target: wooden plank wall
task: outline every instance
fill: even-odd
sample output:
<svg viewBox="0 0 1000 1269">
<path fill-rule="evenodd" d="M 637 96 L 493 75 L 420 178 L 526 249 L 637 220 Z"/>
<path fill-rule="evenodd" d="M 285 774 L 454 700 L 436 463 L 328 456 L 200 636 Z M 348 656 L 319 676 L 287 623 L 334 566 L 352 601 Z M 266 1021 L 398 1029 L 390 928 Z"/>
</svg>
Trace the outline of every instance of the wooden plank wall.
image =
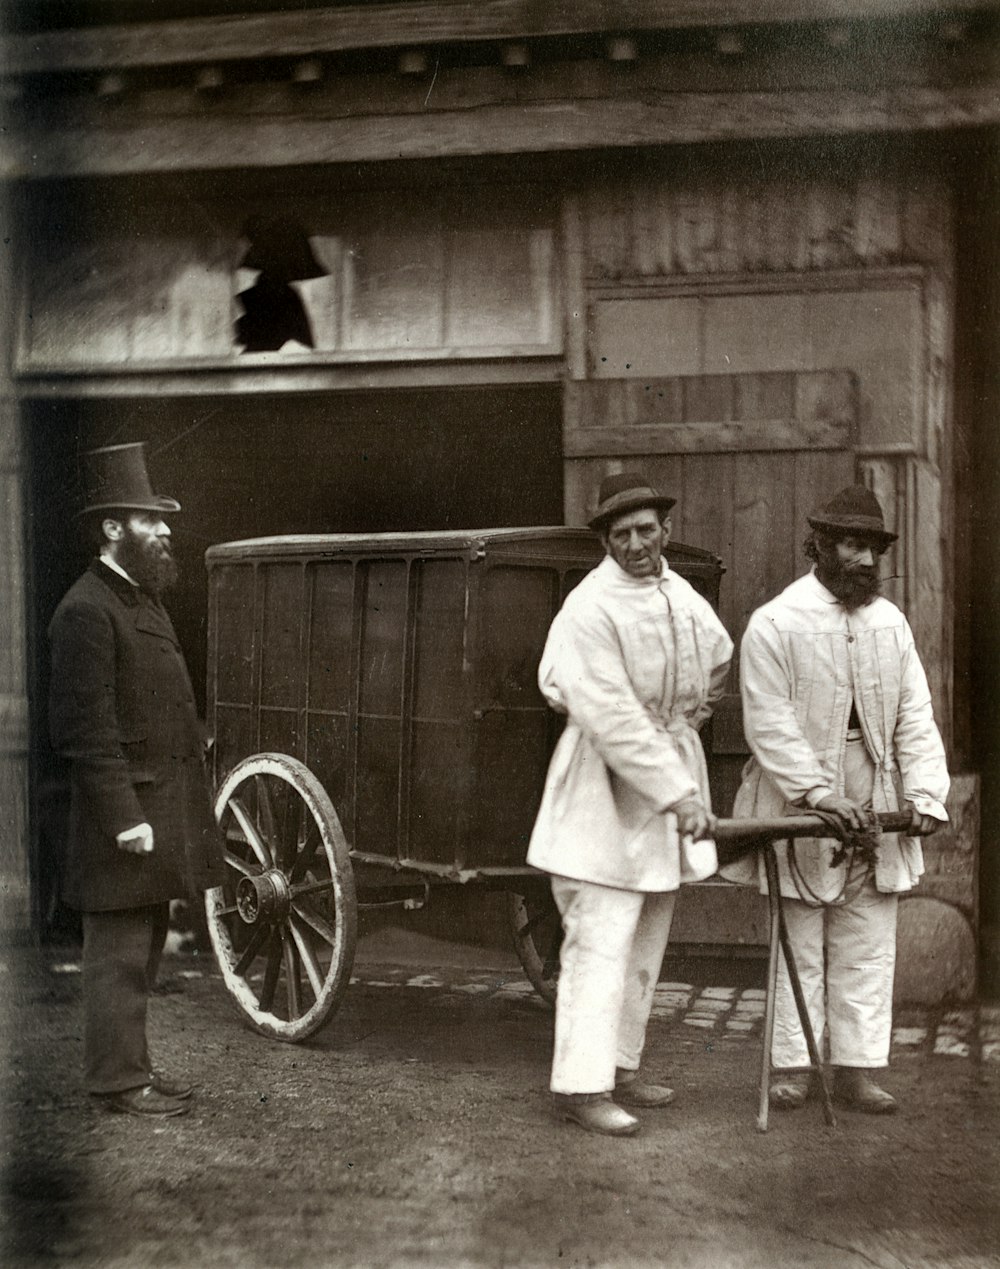
<svg viewBox="0 0 1000 1269">
<path fill-rule="evenodd" d="M 625 168 L 611 166 L 576 187 L 565 213 L 568 374 L 584 381 L 604 376 L 603 346 L 618 348 L 597 308 L 618 294 L 631 303 L 643 294 L 726 295 L 732 305 L 749 295 L 744 329 L 755 333 L 758 371 L 820 370 L 831 341 L 839 340 L 848 359 L 835 363 L 858 376 L 861 410 L 853 450 L 837 456 L 808 447 L 781 455 L 764 441 L 755 454 L 643 455 L 635 443 L 565 459 L 568 522 L 585 522 L 603 473 L 643 465 L 679 496 L 676 536 L 719 551 L 729 568 L 722 593 L 740 634 L 748 609 L 804 571 L 805 502 L 856 477 L 874 489 L 901 541 L 886 562 L 886 594 L 906 609 L 927 667 L 942 729 L 951 734 L 952 598 L 950 582 L 950 421 L 953 228 L 950 184 L 931 154 L 860 142 L 756 151 L 664 151 Z M 792 350 L 794 313 L 770 347 L 754 326 L 754 312 L 766 313 L 768 330 L 774 310 L 772 279 L 780 279 L 779 293 L 791 300 L 833 287 L 814 345 Z M 727 342 L 740 334 L 735 320 L 728 336 L 720 326 L 690 348 L 694 368 L 728 362 Z M 907 312 L 912 326 L 912 355 L 881 355 Z M 890 292 L 901 277 L 916 297 L 896 313 Z M 747 570 L 744 556 L 780 539 L 785 544 Z M 843 337 L 860 315 L 864 322 L 863 350 Z M 676 357 L 666 348 L 657 375 L 676 373 Z M 787 497 L 761 501 L 764 488 L 788 490 Z M 569 417 L 567 435 L 583 420 Z M 610 373 L 631 374 L 628 363 Z"/>
<path fill-rule="evenodd" d="M 300 223 L 326 276 L 292 282 L 308 312 L 316 353 L 344 361 L 483 354 L 558 354 L 562 335 L 555 255 L 555 203 L 540 187 L 473 190 L 420 188 L 354 194 L 318 193 L 301 181 L 293 190 L 265 196 L 254 189 L 189 188 L 180 178 L 170 198 L 140 182 L 40 194 L 32 213 L 31 287 L 22 311 L 16 357 L 22 370 L 62 372 L 70 368 L 123 370 L 175 364 L 273 364 L 273 353 L 242 354 L 233 325 L 243 309 L 237 293 L 251 286 L 258 272 L 239 267 L 250 244 L 245 234 L 249 214 L 263 221 L 282 213 Z"/>
</svg>

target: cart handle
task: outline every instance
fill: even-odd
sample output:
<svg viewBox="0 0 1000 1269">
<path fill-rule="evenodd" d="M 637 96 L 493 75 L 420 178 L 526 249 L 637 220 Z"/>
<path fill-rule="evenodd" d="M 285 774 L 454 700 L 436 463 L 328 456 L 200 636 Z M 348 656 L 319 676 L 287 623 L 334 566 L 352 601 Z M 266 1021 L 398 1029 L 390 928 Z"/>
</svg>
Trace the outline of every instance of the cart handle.
<svg viewBox="0 0 1000 1269">
<path fill-rule="evenodd" d="M 719 849 L 719 859 L 722 867 L 733 863 L 759 848 L 775 841 L 806 837 L 832 837 L 829 822 L 820 816 L 806 814 L 770 819 L 718 819 L 714 836 Z M 911 816 L 908 811 L 879 813 L 876 817 L 879 832 L 907 832 L 911 823 Z"/>
<path fill-rule="evenodd" d="M 767 819 L 718 819 L 714 836 L 716 841 L 733 842 L 746 841 L 749 847 L 777 840 L 810 836 L 827 837 L 831 836 L 828 824 L 819 816 L 805 814 L 801 815 Z M 879 813 L 875 817 L 880 831 L 892 833 L 905 832 L 911 824 L 911 813 L 903 811 Z"/>
</svg>

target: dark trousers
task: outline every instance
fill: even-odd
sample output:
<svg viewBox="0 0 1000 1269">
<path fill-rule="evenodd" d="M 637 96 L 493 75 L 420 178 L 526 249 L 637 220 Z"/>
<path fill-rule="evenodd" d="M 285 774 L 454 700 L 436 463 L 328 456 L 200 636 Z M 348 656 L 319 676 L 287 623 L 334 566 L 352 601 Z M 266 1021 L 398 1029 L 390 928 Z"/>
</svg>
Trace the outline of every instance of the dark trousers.
<svg viewBox="0 0 1000 1269">
<path fill-rule="evenodd" d="M 156 977 L 169 923 L 169 903 L 165 903 L 137 908 L 83 913 L 84 1079 L 88 1091 L 93 1094 L 120 1092 L 147 1084 L 152 1070 L 147 1046 L 146 1027 L 148 997 Z"/>
</svg>

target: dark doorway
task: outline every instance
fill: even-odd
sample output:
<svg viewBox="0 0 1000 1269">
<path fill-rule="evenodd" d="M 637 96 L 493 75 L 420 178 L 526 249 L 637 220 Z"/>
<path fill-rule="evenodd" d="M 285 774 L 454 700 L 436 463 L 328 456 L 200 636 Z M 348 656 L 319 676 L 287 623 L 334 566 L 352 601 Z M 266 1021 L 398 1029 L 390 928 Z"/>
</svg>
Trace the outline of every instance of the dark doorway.
<svg viewBox="0 0 1000 1269">
<path fill-rule="evenodd" d="M 80 452 L 103 444 L 144 440 L 154 489 L 178 498 L 183 508 L 170 525 L 183 578 L 167 602 L 185 650 L 199 702 L 204 703 L 206 608 L 205 548 L 216 542 L 287 533 L 366 532 L 562 524 L 561 389 L 548 386 L 408 390 L 293 396 L 129 398 L 29 402 L 25 407 L 30 440 L 32 591 L 34 629 L 33 714 L 35 805 L 44 840 L 48 819 L 57 838 L 62 773 L 47 744 L 48 653 L 44 633 L 59 598 L 85 567 L 89 552 L 74 530 Z M 36 861 L 43 911 L 52 892 L 51 864 L 43 839 Z"/>
</svg>

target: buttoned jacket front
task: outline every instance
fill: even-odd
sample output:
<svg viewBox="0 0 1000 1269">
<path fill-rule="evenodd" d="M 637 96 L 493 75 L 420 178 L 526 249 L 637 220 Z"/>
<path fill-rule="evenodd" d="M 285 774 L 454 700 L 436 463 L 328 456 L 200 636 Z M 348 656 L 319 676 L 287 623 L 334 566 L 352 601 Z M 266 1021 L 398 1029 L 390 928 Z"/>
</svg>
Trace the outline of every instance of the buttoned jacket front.
<svg viewBox="0 0 1000 1269">
<path fill-rule="evenodd" d="M 70 829 L 62 885 L 63 897 L 72 906 L 88 911 L 128 908 L 154 904 L 203 889 L 221 880 L 221 858 L 203 758 L 203 739 L 187 669 L 173 626 L 163 606 L 97 559 L 61 600 L 50 625 L 52 676 L 49 717 L 54 748 L 70 761 L 71 787 Z M 115 835 L 145 821 L 155 830 L 152 855 L 132 854 L 116 847 Z"/>
<path fill-rule="evenodd" d="M 569 595 L 551 627 L 539 669 L 539 686 L 550 705 L 568 718 L 552 759 L 528 854 L 528 863 L 549 873 L 624 889 L 653 892 L 676 889 L 683 879 L 676 819 L 666 808 L 697 794 L 709 805 L 707 770 L 698 731 L 721 692 L 734 645 L 709 604 L 663 561 L 661 576 L 636 580 L 608 556 Z"/>
<path fill-rule="evenodd" d="M 922 813 L 947 821 L 944 803 L 949 787 L 946 756 L 934 718 L 929 687 L 905 615 L 882 596 L 850 613 L 812 573 L 798 579 L 752 615 L 740 649 L 744 731 L 753 757 L 747 764 L 732 813 L 738 817 L 769 818 L 803 810 L 827 795 L 843 796 L 846 741 L 852 701 L 856 706 L 864 741 L 875 765 L 874 810 L 895 811 L 908 799 Z M 875 882 L 881 892 L 910 890 L 924 870 L 919 839 L 887 834 L 880 839 Z M 804 839 L 797 845 L 795 858 L 811 890 L 829 901 L 843 886 L 843 869 L 829 866 L 836 843 Z M 794 897 L 800 894 L 788 869 L 786 848 L 778 844 L 782 893 Z M 722 870 L 731 880 L 750 881 L 759 875 L 753 859 Z"/>
</svg>

